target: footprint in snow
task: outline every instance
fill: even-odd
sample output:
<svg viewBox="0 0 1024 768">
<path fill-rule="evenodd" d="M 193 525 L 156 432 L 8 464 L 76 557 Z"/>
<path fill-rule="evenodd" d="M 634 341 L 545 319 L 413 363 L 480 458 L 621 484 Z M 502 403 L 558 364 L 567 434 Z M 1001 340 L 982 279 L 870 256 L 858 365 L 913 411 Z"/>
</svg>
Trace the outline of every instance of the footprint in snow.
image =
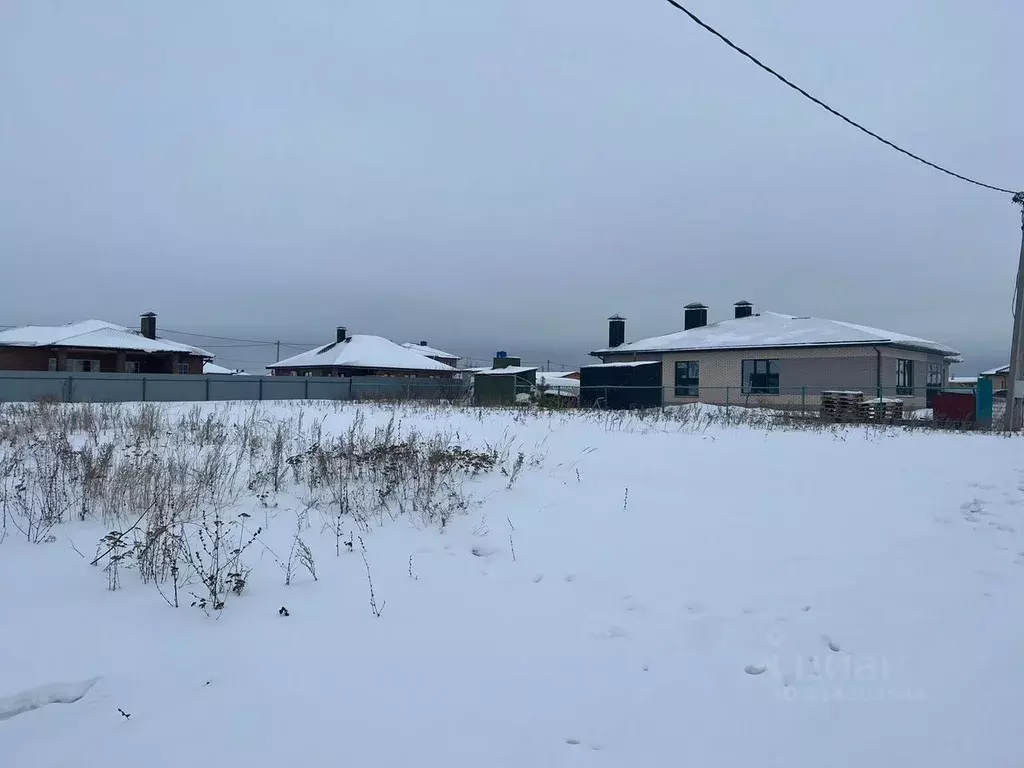
<svg viewBox="0 0 1024 768">
<path fill-rule="evenodd" d="M 744 670 L 748 675 L 752 675 L 754 676 L 763 674 L 766 671 L 767 667 L 766 665 L 757 665 L 751 664 L 746 666 Z"/>
<path fill-rule="evenodd" d="M 21 714 L 53 704 L 70 704 L 81 701 L 100 678 L 92 678 L 87 680 L 75 682 L 46 684 L 25 690 L 13 695 L 0 697 L 0 721 L 6 720 Z"/>
<path fill-rule="evenodd" d="M 564 582 L 570 583 L 574 581 L 575 579 L 575 575 L 573 574 L 566 574 L 564 578 Z"/>
<path fill-rule="evenodd" d="M 565 743 L 569 745 L 576 746 L 580 744 L 581 743 L 579 739 L 573 738 L 566 738 Z"/>
<path fill-rule="evenodd" d="M 827 635 L 823 635 L 822 639 L 831 652 L 840 652 L 842 647 Z"/>
<path fill-rule="evenodd" d="M 498 550 L 494 548 L 481 545 L 472 547 L 471 552 L 475 557 L 487 558 L 496 554 Z"/>
<path fill-rule="evenodd" d="M 541 574 L 535 574 L 532 579 L 533 583 L 538 583 L 542 581 L 545 575 Z"/>
</svg>

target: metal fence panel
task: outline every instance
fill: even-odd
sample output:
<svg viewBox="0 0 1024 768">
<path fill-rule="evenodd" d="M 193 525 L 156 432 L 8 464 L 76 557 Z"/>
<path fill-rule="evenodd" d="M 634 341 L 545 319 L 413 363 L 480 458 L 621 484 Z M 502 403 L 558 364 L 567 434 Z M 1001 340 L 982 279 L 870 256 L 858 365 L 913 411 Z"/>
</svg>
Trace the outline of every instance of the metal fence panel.
<svg viewBox="0 0 1024 768">
<path fill-rule="evenodd" d="M 142 377 L 145 381 L 145 401 L 151 401 L 168 402 L 205 401 L 207 396 L 206 376 L 176 375 L 167 374 L 158 376 L 148 375 Z"/>
<path fill-rule="evenodd" d="M 39 377 L 20 375 L 7 375 L 7 372 L 0 372 L 0 402 L 28 402 L 43 399 L 66 400 L 68 396 L 69 380 L 66 375 L 52 374 L 46 377 Z"/>
<path fill-rule="evenodd" d="M 309 379 L 303 380 L 303 378 L 277 376 L 279 377 L 262 377 L 262 393 L 251 399 L 283 400 L 315 399 L 309 391 L 307 383 Z M 335 389 L 341 386 L 336 384 Z M 236 379 L 246 377 L 235 377 Z M 239 397 L 233 399 L 244 399 Z"/>
<path fill-rule="evenodd" d="M 208 382 L 208 395 L 206 399 L 219 401 L 238 400 L 260 400 L 260 389 L 262 377 L 257 377 L 222 375 L 206 377 Z"/>
<path fill-rule="evenodd" d="M 468 392 L 468 382 L 446 382 L 430 379 L 419 380 L 386 377 L 334 378 L 321 377 L 241 376 L 220 374 L 202 375 L 79 373 L 0 371 L 0 402 L 30 402 L 42 399 L 51 399 L 69 402 L 124 402 L 143 401 L 160 402 L 249 400 L 356 399 L 458 399 Z"/>
<path fill-rule="evenodd" d="M 142 399 L 142 386 L 138 376 L 128 377 L 107 374 L 105 378 L 90 379 L 78 376 L 67 376 L 68 383 L 65 398 L 71 402 L 117 402 L 136 401 Z"/>
</svg>

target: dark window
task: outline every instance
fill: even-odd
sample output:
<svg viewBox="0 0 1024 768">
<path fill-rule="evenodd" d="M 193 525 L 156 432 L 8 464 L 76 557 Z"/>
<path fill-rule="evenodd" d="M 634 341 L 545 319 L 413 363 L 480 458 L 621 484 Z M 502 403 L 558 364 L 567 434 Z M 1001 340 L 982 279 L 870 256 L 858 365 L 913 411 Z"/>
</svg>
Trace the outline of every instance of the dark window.
<svg viewBox="0 0 1024 768">
<path fill-rule="evenodd" d="M 934 363 L 928 363 L 927 369 L 926 408 L 933 408 L 935 394 L 941 390 L 945 382 L 944 369 L 942 365 Z"/>
<path fill-rule="evenodd" d="M 190 375 L 190 366 L 188 362 L 183 362 L 178 364 L 178 375 Z"/>
<path fill-rule="evenodd" d="M 99 360 L 95 360 L 72 358 L 66 359 L 66 370 L 70 372 L 101 372 L 101 365 Z"/>
<path fill-rule="evenodd" d="M 680 361 L 675 363 L 675 396 L 680 397 L 699 397 L 699 363 L 692 361 Z"/>
<path fill-rule="evenodd" d="M 747 394 L 779 394 L 780 390 L 779 375 L 779 362 L 775 360 L 742 360 L 742 393 Z"/>
<path fill-rule="evenodd" d="M 913 396 L 914 380 L 913 360 L 897 359 L 897 394 L 903 396 Z"/>
<path fill-rule="evenodd" d="M 140 372 L 140 361 L 132 361 L 130 360 L 125 362 L 125 373 L 134 373 L 136 374 Z"/>
</svg>

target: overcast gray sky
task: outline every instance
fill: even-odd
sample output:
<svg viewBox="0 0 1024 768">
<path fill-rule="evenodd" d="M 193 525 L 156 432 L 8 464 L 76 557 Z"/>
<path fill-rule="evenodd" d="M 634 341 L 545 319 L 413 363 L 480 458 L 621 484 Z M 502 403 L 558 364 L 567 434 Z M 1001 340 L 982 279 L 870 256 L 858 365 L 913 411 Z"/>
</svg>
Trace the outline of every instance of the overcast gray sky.
<svg viewBox="0 0 1024 768">
<path fill-rule="evenodd" d="M 661 0 L 506 0 L 459 2 L 316 0 L 167 3 L 54 0 L 2 0 L 0 9 L 0 324 L 57 323 L 92 317 L 134 325 L 140 312 L 156 310 L 162 327 L 247 338 L 327 342 L 335 325 L 483 356 L 501 348 L 528 358 L 578 361 L 606 340 L 606 316 L 622 312 L 630 339 L 678 330 L 685 302 L 702 300 L 720 320 L 740 298 L 766 309 L 859 322 L 947 342 L 965 351 L 971 368 L 1005 361 L 1009 340 L 1013 283 L 1020 238 L 1019 217 L 1005 196 L 966 186 L 894 153 L 823 112 L 736 55 Z M 691 9 L 814 93 L 919 154 L 1000 186 L 1024 187 L 1019 51 L 1024 6 L 1014 0 L 865 0 L 854 4 L 807 0 L 690 0 Z M 224 350 L 221 357 L 272 359 L 272 350 Z"/>
</svg>

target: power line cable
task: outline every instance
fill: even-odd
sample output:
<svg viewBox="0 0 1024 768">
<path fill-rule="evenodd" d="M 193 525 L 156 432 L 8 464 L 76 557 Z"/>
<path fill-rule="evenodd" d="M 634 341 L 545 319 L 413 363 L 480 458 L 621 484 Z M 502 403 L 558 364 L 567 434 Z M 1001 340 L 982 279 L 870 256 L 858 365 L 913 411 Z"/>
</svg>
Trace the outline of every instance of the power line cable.
<svg viewBox="0 0 1024 768">
<path fill-rule="evenodd" d="M 204 338 L 225 341 L 230 341 L 247 343 L 253 345 L 272 346 L 279 343 L 283 346 L 292 346 L 307 349 L 319 346 L 323 346 L 323 344 L 301 343 L 296 343 L 273 340 L 273 341 L 221 336 L 192 332 L 187 332 L 166 328 L 161 328 L 161 332 L 200 338 Z"/>
<path fill-rule="evenodd" d="M 965 182 L 987 189 L 1011 195 L 1016 194 L 1014 190 L 988 184 L 958 173 L 928 160 L 898 145 L 860 124 L 811 94 L 763 62 L 702 20 L 676 0 L 665 0 L 668 4 L 687 15 L 692 21 L 716 37 L 728 46 L 789 87 L 838 118 L 894 150 L 936 170 Z"/>
<path fill-rule="evenodd" d="M 247 343 L 225 344 L 204 344 L 204 348 L 209 349 L 256 349 L 269 347 L 273 347 L 275 343 Z"/>
</svg>

